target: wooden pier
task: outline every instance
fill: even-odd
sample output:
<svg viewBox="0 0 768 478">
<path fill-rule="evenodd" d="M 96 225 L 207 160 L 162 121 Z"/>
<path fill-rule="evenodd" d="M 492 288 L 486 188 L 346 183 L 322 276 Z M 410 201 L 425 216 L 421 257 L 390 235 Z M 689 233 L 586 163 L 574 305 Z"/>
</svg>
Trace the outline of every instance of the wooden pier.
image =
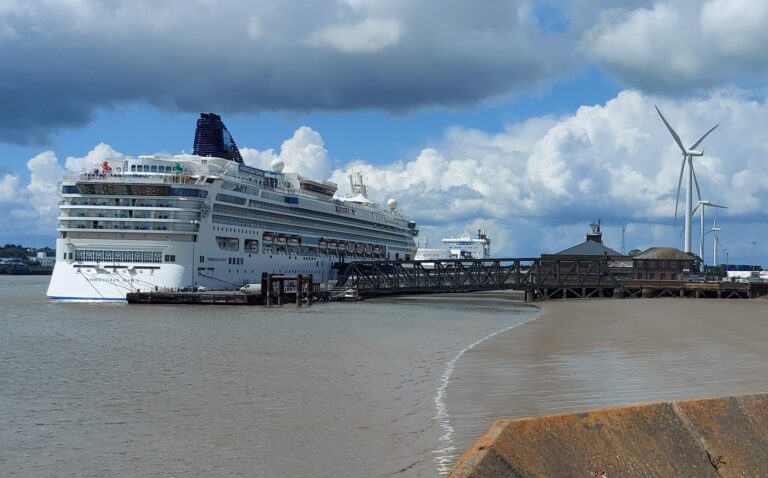
<svg viewBox="0 0 768 478">
<path fill-rule="evenodd" d="M 548 257 L 544 259 L 532 258 L 462 259 L 416 261 L 353 261 L 341 271 L 336 288 L 355 288 L 362 298 L 402 294 L 447 293 L 510 289 L 524 291 L 526 301 L 583 298 L 634 298 L 681 297 L 694 298 L 747 299 L 768 295 L 768 283 L 660 281 L 631 279 L 632 272 L 611 267 L 605 258 L 577 259 L 572 258 L 560 259 Z"/>
<path fill-rule="evenodd" d="M 133 292 L 127 294 L 127 300 L 129 304 L 178 304 L 201 305 L 261 305 L 261 297 L 255 294 L 247 294 L 236 291 L 190 292 L 174 292 L 159 291 L 155 292 Z"/>
<path fill-rule="evenodd" d="M 195 292 L 175 291 L 134 292 L 127 293 L 127 300 L 129 304 L 176 304 L 199 305 L 262 305 L 270 307 L 274 305 L 283 305 L 293 303 L 298 307 L 311 305 L 316 300 L 317 294 L 314 287 L 312 275 L 291 275 L 263 273 L 261 290 L 256 293 L 247 293 L 239 291 L 199 291 Z"/>
</svg>

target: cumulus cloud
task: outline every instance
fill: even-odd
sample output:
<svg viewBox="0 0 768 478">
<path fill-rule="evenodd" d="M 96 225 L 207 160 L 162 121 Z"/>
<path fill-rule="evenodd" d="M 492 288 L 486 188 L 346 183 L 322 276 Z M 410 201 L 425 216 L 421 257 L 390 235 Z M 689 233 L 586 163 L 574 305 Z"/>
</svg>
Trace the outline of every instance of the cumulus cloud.
<svg viewBox="0 0 768 478">
<path fill-rule="evenodd" d="M 584 30 L 580 43 L 581 49 L 628 85 L 654 92 L 686 93 L 725 84 L 764 84 L 764 77 L 768 69 L 768 53 L 762 48 L 765 26 L 768 19 L 768 3 L 745 0 L 686 0 L 677 2 L 658 1 L 644 5 L 626 5 L 622 7 L 606 8 L 602 5 L 594 11 L 597 21 L 583 26 Z"/>
<path fill-rule="evenodd" d="M 106 161 L 114 160 L 118 160 L 124 157 L 123 154 L 115 150 L 109 145 L 104 143 L 101 143 L 97 145 L 83 157 L 68 157 L 65 162 L 66 169 L 72 171 L 78 171 L 95 167 Z"/>
<path fill-rule="evenodd" d="M 234 113 L 239 112 L 380 109 L 399 112 L 430 106 L 463 106 L 533 88 L 568 70 L 573 61 L 561 36 L 542 32 L 535 21 L 520 13 L 530 0 L 487 1 L 480 6 L 458 0 L 394 1 L 302 1 L 236 0 L 221 2 L 179 0 L 115 2 L 84 0 L 76 2 L 7 2 L 0 9 L 0 73 L 4 79 L 0 87 L 5 114 L 0 119 L 0 141 L 26 143 L 45 142 L 53 131 L 88 123 L 99 108 L 112 108 L 141 102 L 165 111 Z"/>
<path fill-rule="evenodd" d="M 279 154 L 275 153 L 272 149 L 260 151 L 252 148 L 240 148 L 241 154 L 246 164 L 268 170 L 272 161 L 279 158 L 285 163 L 285 172 L 294 172 L 310 178 L 327 179 L 330 169 L 330 160 L 321 135 L 307 126 L 302 126 L 295 131 L 292 137 L 283 142 Z"/>
<path fill-rule="evenodd" d="M 20 179 L 18 175 L 14 174 L 5 174 L 0 181 L 0 204 L 4 204 L 13 203 L 19 201 Z"/>
<path fill-rule="evenodd" d="M 768 166 L 763 162 L 768 143 L 758 131 L 768 120 L 768 104 L 750 99 L 746 92 L 726 89 L 699 99 L 673 101 L 627 90 L 603 105 L 585 106 L 566 116 L 534 118 L 508 126 L 504 132 L 493 134 L 455 128 L 447 132 L 441 145 L 425 149 L 413 160 L 378 166 L 357 161 L 333 172 L 332 179 L 344 185 L 347 174 L 359 170 L 368 180 L 372 196 L 379 201 L 396 195 L 401 207 L 429 231 L 459 233 L 466 224 L 488 224 L 490 235 L 504 237 L 508 253 L 525 254 L 559 250 L 582 240 L 588 222 L 600 218 L 612 228 L 613 247 L 619 248 L 619 231 L 622 224 L 648 225 L 629 229 L 637 246 L 659 245 L 658 234 L 663 232 L 666 244 L 674 245 L 680 242 L 672 221 L 681 155 L 652 106 L 657 103 L 686 142 L 692 142 L 718 121 L 722 126 L 705 141 L 706 156 L 694 160 L 703 198 L 731 206 L 721 217 L 721 223 L 763 223 L 768 206 Z"/>
<path fill-rule="evenodd" d="M 52 151 L 46 151 L 34 157 L 27 162 L 27 167 L 30 173 L 30 182 L 26 187 L 27 197 L 31 206 L 37 213 L 39 220 L 38 227 L 54 226 L 57 213 L 60 191 L 58 186 L 64 174 L 64 169 L 60 166 L 57 158 Z"/>
</svg>

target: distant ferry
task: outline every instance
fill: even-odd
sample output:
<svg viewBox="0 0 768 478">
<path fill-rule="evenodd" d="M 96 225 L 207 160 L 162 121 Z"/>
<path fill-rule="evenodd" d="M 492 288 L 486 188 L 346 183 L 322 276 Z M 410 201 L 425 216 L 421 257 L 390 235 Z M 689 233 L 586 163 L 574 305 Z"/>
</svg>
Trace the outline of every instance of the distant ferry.
<svg viewBox="0 0 768 478">
<path fill-rule="evenodd" d="M 481 259 L 490 257 L 490 245 L 491 241 L 483 230 L 479 229 L 475 238 L 471 237 L 468 229 L 464 229 L 463 234 L 459 237 L 442 238 L 442 248 L 430 248 L 426 247 L 417 249 L 415 257 L 415 260 L 463 259 Z"/>
<path fill-rule="evenodd" d="M 283 172 L 283 161 L 273 160 L 270 172 L 245 165 L 235 143 L 218 114 L 202 114 L 197 123 L 193 155 L 123 157 L 90 170 L 65 176 L 62 185 L 56 250 L 57 258 L 47 295 L 57 299 L 124 300 L 128 292 L 192 288 L 233 289 L 249 283 L 260 283 L 262 272 L 313 275 L 316 282 L 335 279 L 334 264 L 351 260 L 411 259 L 415 252 L 416 224 L 397 209 L 397 202 L 391 198 L 384 209 L 367 198 L 367 189 L 360 174 L 350 175 L 351 196 L 337 196 L 337 184 Z"/>
</svg>

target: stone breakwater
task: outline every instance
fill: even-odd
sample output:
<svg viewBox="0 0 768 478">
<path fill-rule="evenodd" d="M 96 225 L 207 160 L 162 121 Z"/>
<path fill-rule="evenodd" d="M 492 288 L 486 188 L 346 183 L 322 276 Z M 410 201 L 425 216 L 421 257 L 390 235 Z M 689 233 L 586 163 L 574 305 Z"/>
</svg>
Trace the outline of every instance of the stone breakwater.
<svg viewBox="0 0 768 478">
<path fill-rule="evenodd" d="M 589 476 L 602 477 L 631 476 L 689 476 L 706 477 L 765 476 L 768 471 L 768 393 L 731 397 L 696 400 L 660 402 L 643 405 L 609 408 L 586 412 L 518 419 L 497 420 L 460 458 L 449 478 L 503 477 Z"/>
</svg>

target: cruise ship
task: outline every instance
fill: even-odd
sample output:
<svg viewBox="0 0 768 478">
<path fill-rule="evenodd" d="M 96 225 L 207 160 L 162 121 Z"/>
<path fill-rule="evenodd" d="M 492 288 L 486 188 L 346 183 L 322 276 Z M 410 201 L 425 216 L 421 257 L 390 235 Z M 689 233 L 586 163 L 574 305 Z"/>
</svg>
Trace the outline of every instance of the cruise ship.
<svg viewBox="0 0 768 478">
<path fill-rule="evenodd" d="M 260 283 L 262 272 L 313 275 L 315 282 L 334 280 L 337 264 L 354 260 L 410 259 L 415 253 L 416 223 L 400 212 L 393 198 L 383 208 L 369 199 L 361 174 L 350 175 L 351 195 L 338 195 L 336 183 L 311 179 L 283 171 L 284 163 L 276 158 L 267 170 L 247 166 L 219 115 L 202 113 L 197 123 L 193 154 L 122 157 L 78 173 L 68 173 L 62 181 L 56 244 L 57 259 L 47 293 L 50 298 L 74 300 L 125 300 L 126 294 L 133 291 L 205 289 L 214 290 L 234 289 L 249 283 Z"/>
<path fill-rule="evenodd" d="M 414 260 L 459 259 L 482 259 L 491 257 L 490 248 L 491 241 L 483 229 L 478 229 L 476 237 L 471 237 L 469 230 L 465 228 L 461 236 L 457 237 L 442 238 L 442 248 L 429 248 L 425 241 L 424 247 L 419 247 L 416 252 Z"/>
</svg>

